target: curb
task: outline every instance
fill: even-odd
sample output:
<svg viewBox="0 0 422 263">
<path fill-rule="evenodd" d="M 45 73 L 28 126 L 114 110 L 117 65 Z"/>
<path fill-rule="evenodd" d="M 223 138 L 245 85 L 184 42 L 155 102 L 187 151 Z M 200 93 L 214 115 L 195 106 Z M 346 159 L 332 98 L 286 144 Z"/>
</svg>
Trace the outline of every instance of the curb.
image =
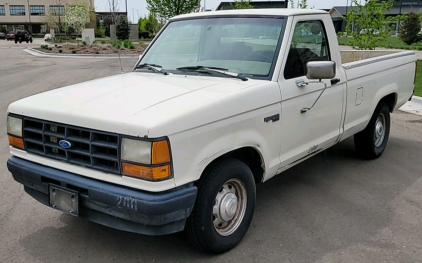
<svg viewBox="0 0 422 263">
<path fill-rule="evenodd" d="M 411 102 L 417 103 L 418 104 L 422 104 L 422 97 L 416 96 L 412 96 L 412 98 Z"/>
<path fill-rule="evenodd" d="M 24 48 L 23 51 L 35 56 L 40 57 L 62 58 L 119 58 L 119 56 L 118 55 L 100 54 L 59 54 L 54 53 L 54 54 L 50 53 L 46 53 L 32 48 Z M 120 55 L 120 58 L 124 59 L 129 58 L 139 58 L 139 55 L 135 54 L 131 55 Z"/>
</svg>

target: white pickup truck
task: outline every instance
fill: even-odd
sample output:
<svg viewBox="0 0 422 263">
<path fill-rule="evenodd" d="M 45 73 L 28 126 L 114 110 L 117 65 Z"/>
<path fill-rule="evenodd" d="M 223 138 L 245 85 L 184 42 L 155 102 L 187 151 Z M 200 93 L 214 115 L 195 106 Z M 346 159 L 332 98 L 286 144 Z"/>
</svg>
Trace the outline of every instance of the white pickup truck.
<svg viewBox="0 0 422 263">
<path fill-rule="evenodd" d="M 377 158 L 383 153 L 389 137 L 390 114 L 411 98 L 415 82 L 416 58 L 414 52 L 353 51 L 340 53 L 332 21 L 326 12 L 315 10 L 270 9 L 265 10 L 220 11 L 183 15 L 171 19 L 150 45 L 131 72 L 82 83 L 43 93 L 14 102 L 8 108 L 8 134 L 11 156 L 7 165 L 15 180 L 24 185 L 25 191 L 43 204 L 73 215 L 117 229 L 151 235 L 162 235 L 184 230 L 192 244 L 209 252 L 222 253 L 236 246 L 246 233 L 254 214 L 256 184 L 261 183 L 353 135 L 357 152 L 366 159 Z M 348 61 L 342 65 L 342 57 Z"/>
</svg>

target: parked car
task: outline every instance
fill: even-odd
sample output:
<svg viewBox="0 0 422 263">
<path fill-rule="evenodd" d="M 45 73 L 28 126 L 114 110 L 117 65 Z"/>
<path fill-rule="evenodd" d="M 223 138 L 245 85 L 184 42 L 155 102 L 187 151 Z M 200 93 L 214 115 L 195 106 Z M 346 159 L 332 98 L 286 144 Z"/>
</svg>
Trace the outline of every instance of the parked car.
<svg viewBox="0 0 422 263">
<path fill-rule="evenodd" d="M 151 38 L 150 33 L 148 32 L 139 32 L 138 35 L 139 39 Z"/>
<path fill-rule="evenodd" d="M 44 41 L 50 40 L 54 40 L 54 37 L 50 34 L 45 34 L 44 39 Z"/>
<path fill-rule="evenodd" d="M 390 114 L 412 98 L 416 77 L 417 56 L 414 51 L 393 52 L 349 51 L 350 60 L 344 64 L 331 17 L 326 11 L 285 9 L 247 9 L 241 12 L 223 11 L 189 14 L 173 17 L 142 55 L 131 72 L 98 79 L 35 95 L 12 103 L 8 106 L 7 131 L 11 156 L 6 164 L 14 179 L 24 185 L 25 192 L 43 204 L 66 213 L 117 229 L 150 235 L 162 235 L 183 231 L 193 245 L 208 252 L 222 253 L 235 247 L 243 238 L 252 222 L 256 199 L 256 185 L 264 182 L 353 135 L 357 154 L 366 160 L 380 157 L 386 148 L 390 132 Z M 322 40 L 317 43 L 298 37 L 303 27 L 312 29 L 312 34 L 321 35 Z M 197 37 L 174 38 L 187 30 L 200 33 Z M 267 211 L 272 220 L 285 220 L 284 215 Z M 400 150 L 395 142 L 388 150 Z M 21 193 L 16 192 L 6 197 L 12 199 Z M 15 205 L 30 206 L 27 202 Z"/>
<path fill-rule="evenodd" d="M 25 30 L 21 30 L 23 31 L 18 31 L 15 35 L 15 43 L 20 42 L 18 43 L 22 43 L 24 41 L 32 43 L 33 39 L 32 35 L 27 31 Z"/>
<path fill-rule="evenodd" d="M 6 34 L 2 32 L 0 32 L 0 39 L 1 39 L 5 40 L 6 38 Z"/>
<path fill-rule="evenodd" d="M 8 41 L 13 41 L 15 37 L 15 32 L 13 31 L 11 31 L 7 33 L 6 38 Z"/>
</svg>

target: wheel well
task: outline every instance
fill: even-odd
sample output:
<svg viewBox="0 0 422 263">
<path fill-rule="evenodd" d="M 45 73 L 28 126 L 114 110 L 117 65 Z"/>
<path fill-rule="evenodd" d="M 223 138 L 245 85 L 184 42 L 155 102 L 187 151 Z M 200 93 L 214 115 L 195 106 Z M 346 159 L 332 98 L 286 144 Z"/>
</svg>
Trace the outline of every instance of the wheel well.
<svg viewBox="0 0 422 263">
<path fill-rule="evenodd" d="M 227 153 L 219 157 L 214 160 L 205 168 L 203 173 L 214 164 L 223 159 L 230 158 L 234 158 L 239 160 L 245 163 L 251 170 L 253 174 L 256 185 L 263 181 L 264 171 L 265 164 L 264 163 L 261 154 L 255 149 L 251 147 L 245 147 L 243 148 L 237 149 Z"/>
<path fill-rule="evenodd" d="M 393 112 L 395 106 L 397 101 L 397 94 L 395 93 L 391 93 L 393 94 L 390 94 L 384 97 L 379 101 L 382 102 L 386 102 L 389 108 L 390 112 Z"/>
</svg>

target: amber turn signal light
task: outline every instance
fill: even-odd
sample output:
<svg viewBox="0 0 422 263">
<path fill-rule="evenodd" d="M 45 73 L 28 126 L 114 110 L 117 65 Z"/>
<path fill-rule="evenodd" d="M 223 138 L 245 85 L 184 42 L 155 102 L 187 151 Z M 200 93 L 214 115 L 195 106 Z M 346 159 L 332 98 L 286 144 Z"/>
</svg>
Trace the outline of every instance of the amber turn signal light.
<svg viewBox="0 0 422 263">
<path fill-rule="evenodd" d="M 170 153 L 168 144 L 167 140 L 162 140 L 164 141 L 159 141 L 153 142 L 152 151 L 152 164 L 160 164 L 169 163 L 170 161 Z"/>
<path fill-rule="evenodd" d="M 9 135 L 8 136 L 9 145 L 10 145 L 17 148 L 21 149 L 25 149 L 23 139 L 21 138 L 16 137 Z"/>
<path fill-rule="evenodd" d="M 171 170 L 170 165 L 166 165 L 158 167 L 148 167 L 122 162 L 122 171 L 123 175 L 125 175 L 148 180 L 158 180 L 166 178 L 170 176 L 171 176 Z"/>
</svg>

